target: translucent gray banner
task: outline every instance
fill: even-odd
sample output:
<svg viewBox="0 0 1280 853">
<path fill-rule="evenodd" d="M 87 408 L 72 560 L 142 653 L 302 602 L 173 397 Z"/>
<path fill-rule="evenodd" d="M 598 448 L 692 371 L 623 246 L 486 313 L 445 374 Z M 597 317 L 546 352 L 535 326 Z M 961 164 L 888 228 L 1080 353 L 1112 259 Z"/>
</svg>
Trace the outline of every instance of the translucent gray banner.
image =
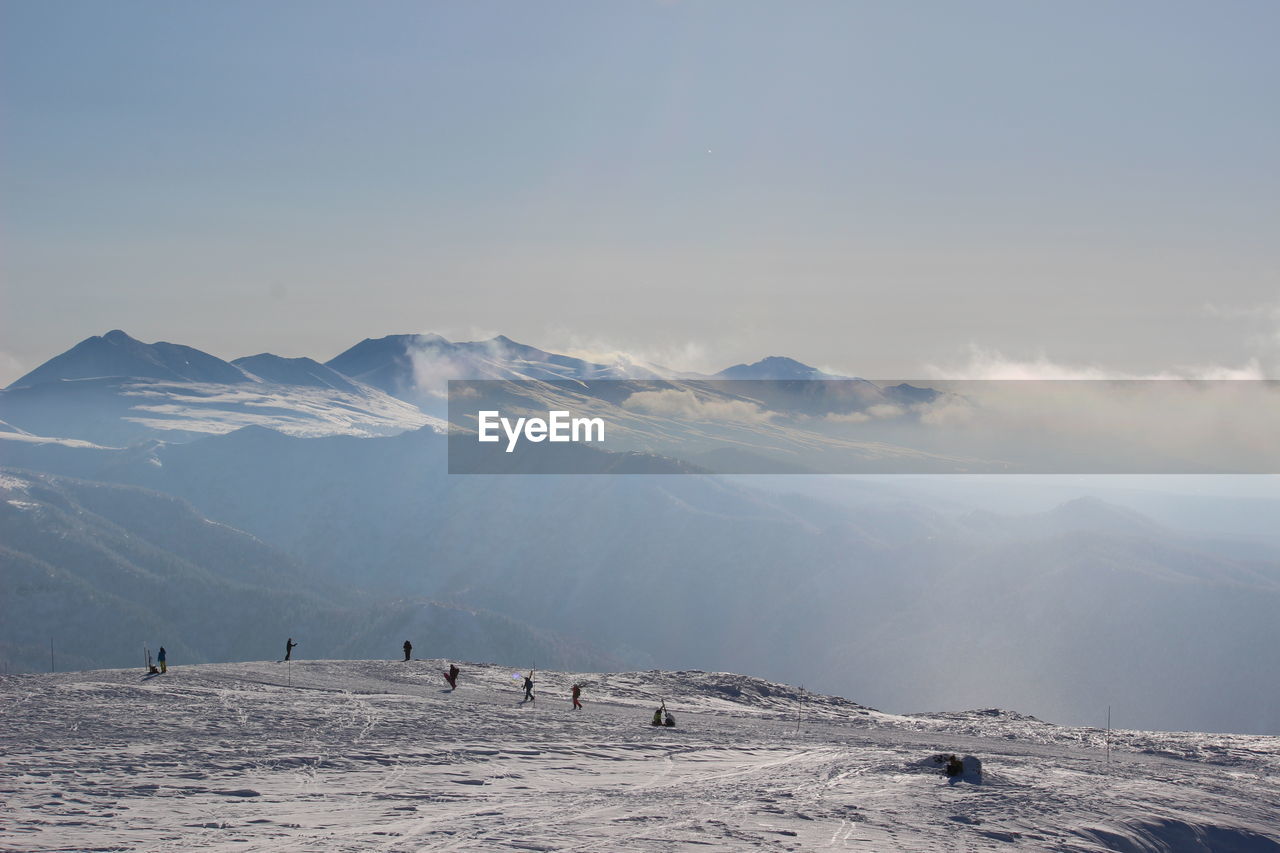
<svg viewBox="0 0 1280 853">
<path fill-rule="evenodd" d="M 1280 474 L 1280 382 L 1272 380 L 1141 380 L 1107 381 L 1019 380 L 607 380 L 545 381 L 453 380 L 448 383 L 449 469 L 452 474 L 945 474 Z"/>
</svg>

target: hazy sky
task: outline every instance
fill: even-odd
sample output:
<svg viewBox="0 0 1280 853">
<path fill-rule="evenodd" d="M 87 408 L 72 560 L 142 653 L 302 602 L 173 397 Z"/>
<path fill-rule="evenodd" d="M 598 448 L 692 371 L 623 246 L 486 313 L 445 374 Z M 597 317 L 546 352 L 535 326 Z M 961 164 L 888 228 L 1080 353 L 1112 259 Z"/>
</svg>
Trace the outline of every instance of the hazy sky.
<svg viewBox="0 0 1280 853">
<path fill-rule="evenodd" d="M 1184 366 L 1250 366 L 1280 377 L 1280 4 L 1260 2 L 612 2 L 4 2 L 0 6 L 0 275 L 0 385 L 87 336 L 119 327 L 142 339 L 188 343 L 227 358 L 267 351 L 327 359 L 364 337 L 429 329 L 458 339 L 502 333 L 549 349 L 621 349 L 696 370 L 779 353 L 862 376 L 919 376 L 925 367 L 1013 361 L 1142 373 Z"/>
</svg>

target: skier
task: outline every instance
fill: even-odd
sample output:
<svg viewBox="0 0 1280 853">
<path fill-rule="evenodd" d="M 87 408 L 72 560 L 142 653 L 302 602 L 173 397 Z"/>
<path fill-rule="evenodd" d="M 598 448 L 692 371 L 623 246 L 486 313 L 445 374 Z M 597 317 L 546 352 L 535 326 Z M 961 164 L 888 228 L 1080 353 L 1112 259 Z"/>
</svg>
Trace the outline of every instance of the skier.
<svg viewBox="0 0 1280 853">
<path fill-rule="evenodd" d="M 166 655 L 166 650 L 162 645 L 159 649 L 157 656 L 157 662 L 162 674 L 167 672 Z"/>
<path fill-rule="evenodd" d="M 404 661 L 407 662 L 410 660 L 412 649 L 412 645 L 410 641 L 406 640 L 403 645 L 404 657 Z"/>
<path fill-rule="evenodd" d="M 663 725 L 666 727 L 675 727 L 675 721 L 673 715 L 668 711 L 664 711 L 665 716 Z"/>
<path fill-rule="evenodd" d="M 572 686 L 572 700 L 574 709 L 578 710 L 582 710 L 583 707 L 580 701 L 581 687 L 578 683 Z"/>
<path fill-rule="evenodd" d="M 651 725 L 656 726 L 663 726 L 663 715 L 665 711 L 665 700 L 660 707 L 655 710 L 653 717 L 651 721 Z"/>
<path fill-rule="evenodd" d="M 287 639 L 286 650 L 286 655 L 283 661 L 291 661 L 291 654 L 292 650 L 297 644 L 293 642 L 291 637 Z"/>
<path fill-rule="evenodd" d="M 456 681 L 460 670 L 455 664 L 451 664 L 448 671 L 445 674 L 445 678 L 452 689 L 456 689 Z"/>
<path fill-rule="evenodd" d="M 963 764 L 962 760 L 952 753 L 948 758 L 945 769 L 945 774 L 953 779 L 963 774 Z"/>
<path fill-rule="evenodd" d="M 527 677 L 525 677 L 523 685 L 525 692 L 525 696 L 524 701 L 534 701 L 533 688 L 534 683 L 532 679 L 533 671 L 532 669 Z"/>
</svg>

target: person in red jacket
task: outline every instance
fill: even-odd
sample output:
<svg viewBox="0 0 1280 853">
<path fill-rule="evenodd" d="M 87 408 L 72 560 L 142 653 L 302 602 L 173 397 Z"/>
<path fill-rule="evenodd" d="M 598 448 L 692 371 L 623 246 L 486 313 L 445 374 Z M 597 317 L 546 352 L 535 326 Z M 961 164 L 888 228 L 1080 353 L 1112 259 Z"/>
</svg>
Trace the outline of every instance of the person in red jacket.
<svg viewBox="0 0 1280 853">
<path fill-rule="evenodd" d="M 583 707 L 579 699 L 581 692 L 581 685 L 575 684 L 572 688 L 572 700 L 574 709 L 578 710 L 582 710 Z"/>
</svg>

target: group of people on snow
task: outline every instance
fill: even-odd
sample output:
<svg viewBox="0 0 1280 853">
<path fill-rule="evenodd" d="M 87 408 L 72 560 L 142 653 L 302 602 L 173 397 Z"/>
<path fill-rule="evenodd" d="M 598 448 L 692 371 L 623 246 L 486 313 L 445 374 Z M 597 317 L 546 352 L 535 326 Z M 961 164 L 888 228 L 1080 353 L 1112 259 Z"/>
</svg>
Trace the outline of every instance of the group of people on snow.
<svg viewBox="0 0 1280 853">
<path fill-rule="evenodd" d="M 675 719 L 666 708 L 664 700 L 662 705 L 655 711 L 650 725 L 656 726 L 675 727 Z M 167 673 L 166 649 L 162 646 L 157 653 L 155 665 L 147 664 L 151 674 Z M 534 670 L 531 669 L 527 675 L 523 676 L 524 702 L 534 701 Z M 443 676 L 451 689 L 456 690 L 460 668 L 452 662 Z M 572 706 L 574 710 L 584 710 L 581 702 L 582 686 L 578 682 L 571 686 Z M 292 650 L 299 645 L 290 636 L 286 643 L 286 652 L 282 661 L 291 661 Z M 404 661 L 410 661 L 413 647 L 411 641 L 406 639 L 403 644 Z"/>
</svg>

